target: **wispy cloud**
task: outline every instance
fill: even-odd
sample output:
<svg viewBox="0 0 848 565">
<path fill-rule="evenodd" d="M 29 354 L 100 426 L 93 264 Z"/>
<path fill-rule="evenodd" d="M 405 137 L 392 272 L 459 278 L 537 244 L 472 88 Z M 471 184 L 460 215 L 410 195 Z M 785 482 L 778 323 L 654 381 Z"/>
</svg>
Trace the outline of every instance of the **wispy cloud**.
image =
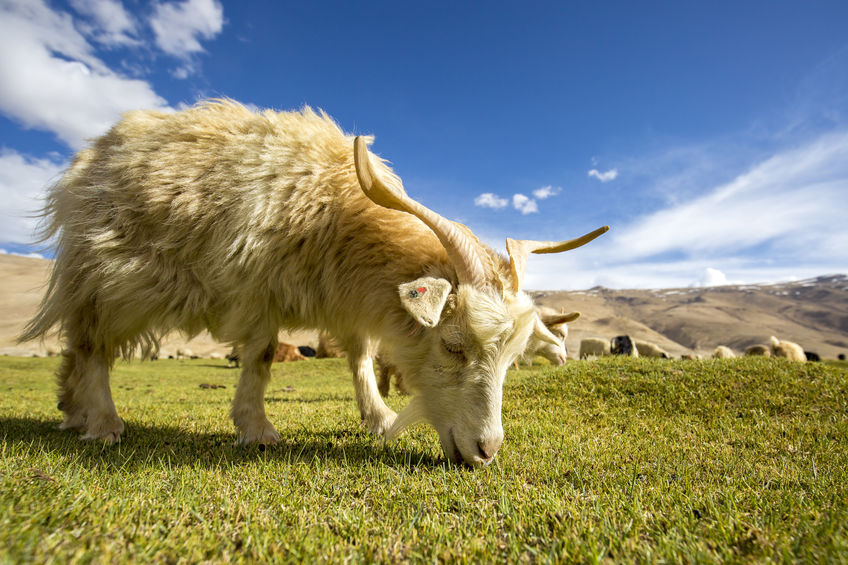
<svg viewBox="0 0 848 565">
<path fill-rule="evenodd" d="M 727 255 L 766 244 L 777 254 L 802 253 L 807 260 L 813 257 L 824 258 L 839 256 L 848 259 L 848 228 L 844 228 L 843 202 L 848 190 L 848 132 L 826 135 L 803 147 L 782 152 L 754 166 L 728 183 L 705 191 L 703 195 L 636 220 L 612 239 L 628 242 L 626 252 L 622 251 L 616 255 L 629 258 L 649 257 L 672 252 L 704 255 L 708 254 Z"/>
<path fill-rule="evenodd" d="M 492 193 L 483 193 L 476 197 L 474 201 L 475 206 L 496 209 L 502 209 L 508 205 L 508 199 L 500 197 Z"/>
<path fill-rule="evenodd" d="M 520 193 L 513 194 L 511 200 L 513 208 L 518 211 L 523 215 L 526 215 L 539 212 L 539 205 L 537 200 L 544 200 L 560 193 L 562 188 L 549 185 L 537 189 L 531 192 L 535 198 L 531 198 L 524 194 Z M 495 209 L 502 209 L 507 207 L 510 201 L 493 193 L 483 193 L 475 198 L 474 203 L 477 207 L 485 207 Z"/>
<path fill-rule="evenodd" d="M 171 73 L 177 78 L 185 78 L 196 71 L 196 62 L 193 56 L 204 51 L 201 39 L 210 40 L 220 33 L 224 24 L 222 5 L 216 0 L 185 0 L 181 2 L 165 2 L 157 4 L 150 20 L 150 25 L 154 32 L 156 45 L 165 52 L 184 62 Z"/>
<path fill-rule="evenodd" d="M 522 194 L 518 193 L 513 195 L 513 207 L 524 215 L 538 212 L 538 206 L 536 201 Z"/>
<path fill-rule="evenodd" d="M 3 149 L 0 153 L 0 198 L 3 204 L 0 214 L 0 241 L 26 243 L 33 241 L 38 220 L 34 215 L 44 204 L 39 198 L 45 187 L 58 178 L 64 164 L 54 162 L 47 159 L 35 159 L 24 156 L 13 150 Z"/>
<path fill-rule="evenodd" d="M 603 183 L 609 182 L 617 178 L 618 174 L 617 169 L 612 169 L 601 173 L 598 169 L 592 169 L 587 172 L 589 177 L 593 177 L 597 179 Z"/>
<path fill-rule="evenodd" d="M 30 258 L 36 258 L 43 259 L 45 255 L 38 253 L 34 252 L 28 253 L 11 252 L 4 249 L 0 248 L 0 255 L 9 255 L 25 257 Z"/>
<path fill-rule="evenodd" d="M 534 190 L 532 194 L 535 198 L 541 200 L 557 195 L 562 191 L 561 187 L 556 187 L 550 185 Z"/>
<path fill-rule="evenodd" d="M 848 132 L 843 131 L 823 135 L 803 145 L 776 152 L 771 156 L 749 166 L 746 171 L 727 182 L 700 190 L 699 195 L 613 226 L 609 234 L 581 249 L 547 259 L 539 257 L 528 263 L 528 288 L 562 288 L 565 283 L 577 288 L 599 284 L 609 286 L 650 287 L 719 284 L 726 282 L 758 282 L 808 277 L 823 273 L 848 271 L 848 223 L 844 221 L 845 198 L 848 193 Z M 561 274 L 570 273 L 567 282 Z"/>
<path fill-rule="evenodd" d="M 141 42 L 138 36 L 138 23 L 124 8 L 121 2 L 117 0 L 71 0 L 71 4 L 78 13 L 87 17 L 88 21 L 81 22 L 78 26 L 84 33 L 100 43 L 110 46 L 139 46 Z"/>
<path fill-rule="evenodd" d="M 51 131 L 73 149 L 82 148 L 85 139 L 97 136 L 105 132 L 124 110 L 135 108 L 166 108 L 168 103 L 147 82 L 122 76 L 108 68 L 96 55 L 93 47 L 75 27 L 71 16 L 64 12 L 53 12 L 40 0 L 9 0 L 0 5 L 0 111 L 27 127 Z"/>
</svg>

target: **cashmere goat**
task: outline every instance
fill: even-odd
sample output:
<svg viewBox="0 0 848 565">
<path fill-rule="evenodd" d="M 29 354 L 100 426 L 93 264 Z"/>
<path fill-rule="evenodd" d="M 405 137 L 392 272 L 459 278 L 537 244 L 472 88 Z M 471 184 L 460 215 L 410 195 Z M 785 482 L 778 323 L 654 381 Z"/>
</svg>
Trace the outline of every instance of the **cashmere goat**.
<svg viewBox="0 0 848 565">
<path fill-rule="evenodd" d="M 19 339 L 37 339 L 57 328 L 66 346 L 57 376 L 64 429 L 78 430 L 85 438 L 118 442 L 124 429 L 110 394 L 109 373 L 116 354 L 150 356 L 157 351 L 161 336 L 174 328 L 191 337 L 206 328 L 216 340 L 238 345 L 242 369 L 231 411 L 240 444 L 276 444 L 281 438 L 265 414 L 264 397 L 280 329 L 316 328 L 333 334 L 348 357 L 360 415 L 368 429 L 390 441 L 415 422 L 427 420 L 437 429 L 446 458 L 480 466 L 491 462 L 503 441 L 501 415 L 503 383 L 507 367 L 523 352 L 537 320 L 532 300 L 521 289 L 528 254 L 561 252 L 584 244 L 605 232 L 608 226 L 566 242 L 507 241 L 508 259 L 483 244 L 466 228 L 443 217 L 409 197 L 385 161 L 368 153 L 372 138 L 347 136 L 328 115 L 310 110 L 256 113 L 228 100 L 203 103 L 179 112 L 136 111 L 127 113 L 112 129 L 79 153 L 48 195 L 44 239 L 57 238 L 56 257 L 45 299 Z M 387 346 L 413 398 L 399 415 L 388 408 L 377 391 L 371 356 L 378 341 Z"/>
</svg>

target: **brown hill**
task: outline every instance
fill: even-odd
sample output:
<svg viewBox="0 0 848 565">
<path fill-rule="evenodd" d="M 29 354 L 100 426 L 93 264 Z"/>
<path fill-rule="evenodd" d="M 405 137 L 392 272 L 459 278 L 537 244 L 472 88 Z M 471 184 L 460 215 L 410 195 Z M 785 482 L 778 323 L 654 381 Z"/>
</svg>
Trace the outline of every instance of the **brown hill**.
<svg viewBox="0 0 848 565">
<path fill-rule="evenodd" d="M 45 290 L 52 262 L 48 260 L 0 254 L 0 306 L 4 315 L 0 318 L 0 354 L 28 356 L 53 354 L 61 350 L 58 340 L 53 337 L 47 339 L 43 342 L 16 343 L 16 338 L 26 323 L 35 313 Z M 231 351 L 229 345 L 219 343 L 205 332 L 190 340 L 177 333 L 166 336 L 162 341 L 160 356 L 166 357 L 175 354 L 177 349 L 188 350 L 200 357 L 220 356 L 222 358 Z M 318 347 L 317 331 L 299 331 L 297 332 L 281 332 L 280 340 L 288 343 Z"/>
<path fill-rule="evenodd" d="M 830 359 L 848 351 L 848 278 L 843 275 L 832 275 L 793 283 L 652 290 L 614 290 L 598 287 L 584 291 L 548 291 L 531 293 L 537 303 L 568 311 L 576 310 L 582 312 L 582 318 L 571 324 L 567 347 L 571 354 L 578 353 L 580 340 L 585 337 L 610 337 L 626 334 L 655 343 L 676 356 L 691 351 L 709 355 L 718 344 L 726 345 L 739 352 L 751 344 L 766 343 L 771 335 L 797 342 L 807 349 Z M 5 314 L 0 318 L 0 354 L 29 355 L 60 350 L 55 339 L 37 343 L 16 344 L 15 339 L 28 319 L 33 315 L 43 294 L 51 263 L 47 260 L 0 254 L 0 306 Z M 230 349 L 202 334 L 189 342 L 179 335 L 170 335 L 163 341 L 162 354 L 166 355 L 180 348 L 190 348 L 196 355 L 226 354 Z M 317 332 L 281 333 L 282 340 L 292 344 L 317 346 Z"/>
<path fill-rule="evenodd" d="M 598 287 L 586 291 L 538 292 L 532 293 L 538 303 L 557 308 L 580 311 L 584 315 L 571 325 L 567 346 L 572 354 L 576 354 L 582 337 L 612 337 L 623 333 L 653 342 L 676 355 L 691 351 L 709 355 L 717 345 L 726 345 L 738 352 L 753 344 L 767 344 L 771 335 L 799 343 L 807 350 L 816 352 L 825 357 L 834 358 L 840 353 L 848 353 L 848 278 L 843 275 L 832 275 L 791 283 L 652 290 L 614 290 Z"/>
</svg>

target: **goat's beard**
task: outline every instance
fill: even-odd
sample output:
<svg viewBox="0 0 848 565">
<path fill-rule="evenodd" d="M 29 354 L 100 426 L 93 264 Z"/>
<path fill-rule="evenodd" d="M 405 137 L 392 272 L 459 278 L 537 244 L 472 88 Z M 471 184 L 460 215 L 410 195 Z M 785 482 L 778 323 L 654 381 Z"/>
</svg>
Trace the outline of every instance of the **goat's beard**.
<svg viewBox="0 0 848 565">
<path fill-rule="evenodd" d="M 386 433 L 384 437 L 386 443 L 389 443 L 398 437 L 407 429 L 421 422 L 426 420 L 426 412 L 424 400 L 419 396 L 414 396 L 405 408 L 400 411 L 393 424 Z"/>
</svg>

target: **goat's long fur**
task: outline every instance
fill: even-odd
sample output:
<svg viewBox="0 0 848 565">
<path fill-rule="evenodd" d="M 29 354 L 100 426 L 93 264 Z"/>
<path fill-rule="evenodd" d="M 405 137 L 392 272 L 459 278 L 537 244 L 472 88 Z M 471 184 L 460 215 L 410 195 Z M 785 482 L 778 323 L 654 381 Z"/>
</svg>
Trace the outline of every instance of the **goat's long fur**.
<svg viewBox="0 0 848 565">
<path fill-rule="evenodd" d="M 389 320 L 407 319 L 399 305 L 387 312 L 381 297 L 396 293 L 397 284 L 419 277 L 423 265 L 431 276 L 453 277 L 453 268 L 436 237 L 419 219 L 374 205 L 362 194 L 353 168 L 351 141 L 328 116 L 307 109 L 292 113 L 263 112 L 260 116 L 233 102 L 217 102 L 172 114 L 143 111 L 131 112 L 92 147 L 81 151 L 64 177 L 50 190 L 46 212 L 50 219 L 44 238 L 59 235 L 55 266 L 41 310 L 20 339 L 35 339 L 56 326 L 86 343 L 130 355 L 138 345 L 146 352 L 155 349 L 162 334 L 177 327 L 191 336 L 206 328 L 222 341 L 247 341 L 258 331 L 268 334 L 278 327 L 331 328 L 334 335 L 350 334 L 350 320 L 356 320 L 357 332 L 376 333 Z M 393 176 L 386 166 L 378 162 L 382 175 Z"/>
<path fill-rule="evenodd" d="M 479 465 L 491 461 L 503 437 L 499 414 L 505 368 L 522 352 L 536 320 L 531 300 L 515 284 L 508 260 L 472 238 L 490 285 L 459 284 L 456 268 L 433 231 L 411 214 L 378 206 L 362 193 L 354 162 L 353 141 L 327 115 L 310 110 L 255 113 L 232 101 L 216 101 L 175 113 L 132 111 L 90 147 L 81 151 L 48 195 L 44 239 L 57 241 L 56 261 L 42 306 L 20 339 L 36 339 L 57 328 L 67 347 L 58 375 L 60 407 L 65 413 L 64 428 L 76 429 L 93 438 L 119 442 L 123 427 L 112 402 L 107 375 L 116 354 L 155 355 L 162 334 L 177 329 L 191 336 L 207 328 L 216 339 L 238 345 L 243 370 L 231 413 L 243 443 L 275 443 L 280 437 L 265 416 L 263 397 L 279 329 L 318 328 L 338 338 L 353 372 L 360 413 L 371 431 L 393 437 L 422 417 L 437 426 L 447 456 Z M 370 358 L 379 340 L 387 344 L 411 391 L 421 397 L 398 419 L 378 395 Z M 427 277 L 444 280 L 452 289 L 436 328 L 422 328 L 398 298 L 399 285 Z M 400 181 L 382 160 L 370 159 L 378 177 L 402 191 Z"/>
</svg>

